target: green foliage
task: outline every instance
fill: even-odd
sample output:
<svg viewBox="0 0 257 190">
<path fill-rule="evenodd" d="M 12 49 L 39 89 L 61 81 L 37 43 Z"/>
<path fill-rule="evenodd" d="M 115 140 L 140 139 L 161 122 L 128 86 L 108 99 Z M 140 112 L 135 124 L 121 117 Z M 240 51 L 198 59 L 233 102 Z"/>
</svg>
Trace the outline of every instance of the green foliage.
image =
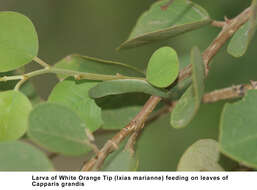
<svg viewBox="0 0 257 190">
<path fill-rule="evenodd" d="M 52 171 L 53 167 L 52 163 L 48 159 L 41 151 L 34 147 L 26 143 L 17 141 L 14 141 L 10 142 L 4 142 L 0 143 L 0 171 Z"/>
<path fill-rule="evenodd" d="M 204 83 L 205 71 L 205 67 L 204 63 L 202 59 L 201 53 L 197 47 L 194 47 L 191 52 L 192 75 L 192 86 L 189 87 L 177 103 L 172 113 L 171 114 L 171 120 L 170 122 L 173 127 L 177 128 L 181 128 L 186 126 L 191 122 L 198 110 L 200 106 L 202 98 L 204 91 Z"/>
<path fill-rule="evenodd" d="M 1 62 L 0 67 L 0 72 L 4 72 L 13 70 L 18 68 L 32 61 L 35 56 L 37 56 L 38 50 L 38 41 L 37 34 L 32 22 L 28 18 L 23 15 L 19 13 L 13 12 L 0 12 L 0 23 L 1 27 L 0 34 L 0 58 Z"/>
<path fill-rule="evenodd" d="M 210 23 L 211 20 L 208 15 L 207 11 L 198 5 L 190 1 L 184 0 L 175 0 L 165 11 L 161 7 L 166 5 L 169 0 L 162 0 L 154 3 L 149 10 L 144 13 L 138 20 L 136 25 L 130 35 L 127 41 L 124 42 L 119 48 L 130 48 L 135 47 L 149 43 L 159 40 L 162 40 L 179 35 L 186 32 L 197 29 L 205 25 Z"/>
<path fill-rule="evenodd" d="M 76 81 L 71 79 L 67 79 L 63 81 L 58 83 L 52 91 L 48 99 L 49 102 L 57 103 L 65 106 L 69 108 L 76 113 L 79 117 L 81 121 L 83 121 L 85 126 L 93 132 L 94 131 L 99 128 L 103 125 L 103 122 L 101 116 L 101 109 L 100 107 L 96 105 L 95 101 L 91 99 L 88 95 L 88 90 L 98 84 L 96 83 L 98 82 L 84 80 L 76 82 Z"/>
<path fill-rule="evenodd" d="M 157 87 L 163 88 L 167 87 L 173 83 L 176 79 L 178 75 L 179 71 L 179 63 L 176 51 L 169 47 L 162 47 L 154 52 L 149 61 L 147 69 L 146 77 L 148 81 L 148 82 Z"/>
<path fill-rule="evenodd" d="M 7 171 L 46 171 L 53 170 L 53 166 L 46 156 L 37 147 L 45 148 L 49 152 L 72 156 L 77 156 L 89 153 L 94 145 L 88 141 L 93 139 L 88 130 L 96 136 L 96 145 L 101 145 L 118 130 L 124 128 L 139 112 L 147 119 L 146 123 L 151 125 L 144 130 L 135 147 L 138 156 L 131 156 L 127 149 L 124 149 L 127 137 L 115 136 L 123 140 L 119 149 L 108 156 L 102 168 L 105 171 L 167 170 L 174 169 L 179 157 L 188 145 L 192 144 L 183 154 L 177 167 L 177 171 L 222 171 L 219 149 L 231 158 L 249 167 L 257 168 L 256 140 L 257 134 L 256 126 L 257 98 L 257 90 L 250 90 L 243 99 L 234 104 L 226 104 L 223 110 L 220 122 L 220 132 L 219 145 L 215 140 L 209 139 L 196 140 L 207 136 L 215 138 L 219 115 L 223 104 L 212 104 L 207 107 L 217 106 L 216 112 L 210 112 L 205 104 L 198 115 L 205 88 L 205 64 L 202 58 L 210 58 L 217 53 L 215 48 L 202 54 L 197 47 L 192 48 L 190 56 L 185 50 L 189 47 L 175 45 L 177 40 L 172 45 L 183 54 L 179 58 L 175 50 L 165 45 L 155 51 L 149 60 L 146 72 L 127 64 L 74 54 L 64 58 L 52 66 L 41 63 L 39 58 L 35 59 L 38 53 L 38 39 L 36 31 L 32 23 L 27 17 L 15 12 L 0 12 L 0 63 L 0 170 Z M 120 45 L 120 49 L 136 47 L 160 40 L 164 40 L 202 27 L 212 22 L 206 10 L 195 3 L 187 0 L 164 0 L 154 2 L 148 11 L 142 14 L 127 41 Z M 238 20 L 241 27 L 233 36 L 227 48 L 228 53 L 235 57 L 244 55 L 256 31 L 257 25 L 257 0 L 253 0 L 250 9 L 250 19 L 244 24 L 244 20 Z M 47 102 L 37 105 L 42 100 L 29 79 L 36 76 L 50 73 L 56 73 L 59 80 L 49 96 Z M 141 110 L 150 95 L 162 97 L 161 110 L 157 107 L 158 112 L 146 118 L 149 113 L 147 109 Z M 247 85 L 233 91 L 231 97 L 238 97 L 244 94 L 246 90 L 256 89 L 256 83 L 252 82 L 251 86 Z M 26 70 L 24 66 L 34 60 L 45 68 L 24 74 Z M 186 76 L 184 80 L 177 80 L 179 73 L 191 62 L 192 73 L 191 77 Z M 213 99 L 223 99 L 232 88 L 228 88 L 220 95 L 220 91 L 215 91 Z M 168 105 L 176 101 L 176 105 L 169 118 L 165 115 L 161 117 L 169 109 Z M 169 127 L 169 122 L 175 128 L 181 128 L 188 125 L 193 126 L 179 131 Z M 34 146 L 16 140 L 21 139 L 27 141 L 33 140 Z M 179 139 L 184 139 L 176 146 L 169 146 L 177 143 Z M 231 27 L 229 21 L 225 27 Z M 219 37 L 213 43 L 219 43 Z M 148 102 L 144 108 L 152 105 Z"/>
<path fill-rule="evenodd" d="M 66 57 L 57 63 L 55 65 L 56 68 L 60 68 L 65 69 L 76 71 L 91 73 L 99 74 L 114 75 L 118 74 L 128 76 L 134 77 L 135 76 L 144 76 L 144 73 L 138 69 L 129 65 L 117 62 L 102 60 L 103 59 L 94 58 L 86 56 L 75 55 L 71 55 Z M 57 76 L 62 79 L 67 77 L 66 75 L 61 74 Z"/>
<path fill-rule="evenodd" d="M 46 148 L 51 151 L 66 155 L 81 155 L 86 153 L 90 151 L 90 149 L 87 145 L 86 127 L 84 122 L 80 120 L 76 113 L 66 107 L 57 104 L 49 103 L 45 103 L 39 105 L 34 108 L 29 117 L 29 127 L 28 134 L 31 139 L 40 145 Z"/>
<path fill-rule="evenodd" d="M 180 160 L 178 166 L 177 170 L 180 171 L 223 171 L 223 168 L 218 164 L 219 158 L 219 149 L 218 144 L 215 140 L 209 139 L 201 139 L 203 140 L 199 140 L 193 144 L 185 151 Z"/>
<path fill-rule="evenodd" d="M 227 103 L 224 107 L 221 118 L 220 125 L 220 145 L 222 152 L 234 159 L 250 167 L 257 168 L 257 154 L 256 150 L 257 142 L 257 127 L 256 129 L 257 119 L 256 115 L 257 111 L 257 90 L 252 90 L 247 92 L 246 96 L 241 100 L 235 103 L 231 104 Z"/>
<path fill-rule="evenodd" d="M 157 88 L 154 87 L 144 80 L 132 79 L 124 79 L 122 80 L 117 80 L 107 81 L 100 83 L 90 90 L 89 93 L 90 97 L 94 98 L 98 98 L 110 95 L 114 95 L 127 93 L 140 92 L 147 94 L 149 94 L 166 98 L 168 98 L 168 95 L 166 90 Z"/>
<path fill-rule="evenodd" d="M 22 93 L 15 91 L 12 90 L 8 91 L 0 92 L 0 141 L 4 141 L 15 140 L 21 137 L 26 132 L 28 125 L 27 119 L 32 108 L 32 106 L 29 100 Z"/>
</svg>

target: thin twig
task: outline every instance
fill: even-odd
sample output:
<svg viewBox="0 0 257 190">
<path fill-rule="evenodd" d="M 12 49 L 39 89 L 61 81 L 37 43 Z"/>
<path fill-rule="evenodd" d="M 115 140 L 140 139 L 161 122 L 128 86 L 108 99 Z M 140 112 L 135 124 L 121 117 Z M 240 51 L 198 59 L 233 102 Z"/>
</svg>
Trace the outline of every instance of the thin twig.
<svg viewBox="0 0 257 190">
<path fill-rule="evenodd" d="M 50 68 L 50 65 L 46 63 L 46 62 L 42 60 L 38 57 L 34 57 L 33 60 L 43 67 L 46 68 Z"/>
<path fill-rule="evenodd" d="M 248 8 L 239 15 L 233 19 L 224 26 L 222 30 L 217 37 L 203 53 L 203 60 L 207 68 L 211 59 L 216 55 L 219 50 L 232 35 L 249 19 L 249 15 L 250 9 Z M 117 145 L 129 135 L 134 132 L 143 125 L 149 115 L 160 101 L 161 97 L 151 96 L 146 103 L 142 109 L 134 119 L 124 128 L 119 132 L 110 141 Z M 84 165 L 81 171 L 99 170 L 105 159 L 108 155 L 110 153 L 114 150 L 113 144 L 108 141 L 103 147 L 98 154 L 86 163 Z M 190 76 L 192 71 L 191 64 L 184 69 L 179 73 L 178 81 L 181 81 Z"/>
<path fill-rule="evenodd" d="M 24 77 L 18 82 L 14 88 L 14 90 L 18 91 L 20 88 L 28 79 L 26 76 L 22 76 Z"/>
<path fill-rule="evenodd" d="M 226 22 L 222 21 L 212 21 L 211 25 L 216 27 L 223 28 L 225 26 Z"/>
<path fill-rule="evenodd" d="M 216 102 L 222 100 L 238 98 L 244 96 L 247 91 L 250 90 L 254 89 L 257 90 L 257 81 L 251 81 L 251 84 L 242 84 L 226 88 L 218 90 L 216 90 L 212 92 L 208 93 L 203 96 L 203 103 L 211 103 Z"/>
</svg>

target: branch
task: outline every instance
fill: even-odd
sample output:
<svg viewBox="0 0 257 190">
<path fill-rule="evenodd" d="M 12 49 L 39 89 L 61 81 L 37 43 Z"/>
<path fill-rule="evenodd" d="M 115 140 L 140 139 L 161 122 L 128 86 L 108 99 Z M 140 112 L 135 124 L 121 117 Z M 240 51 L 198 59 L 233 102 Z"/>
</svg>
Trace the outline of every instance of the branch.
<svg viewBox="0 0 257 190">
<path fill-rule="evenodd" d="M 243 97 L 248 90 L 257 90 L 257 81 L 250 81 L 250 84 L 246 84 L 234 85 L 231 87 L 229 87 L 217 90 L 207 93 L 205 93 L 202 99 L 202 103 L 206 103 L 204 104 L 210 103 L 214 103 L 223 100 L 227 100 L 239 98 Z M 172 111 L 175 106 L 177 102 L 175 101 L 168 105 L 164 106 L 151 116 L 147 119 L 146 124 L 148 124 L 154 121 L 163 115 Z"/>
<path fill-rule="evenodd" d="M 134 119 L 124 128 L 119 132 L 110 140 L 105 144 L 98 154 L 86 163 L 84 165 L 82 168 L 82 171 L 99 170 L 108 154 L 115 150 L 121 141 L 122 141 L 129 135 L 134 132 L 139 130 L 142 125 L 146 122 L 148 116 L 154 109 L 161 99 L 161 97 L 151 96 L 146 103 L 142 109 Z M 250 8 L 248 8 L 239 15 L 225 24 L 222 30 L 216 38 L 210 45 L 203 53 L 203 59 L 207 69 L 210 61 L 217 53 L 219 50 L 225 43 L 249 18 Z M 189 65 L 180 72 L 178 79 L 179 82 L 185 79 L 191 75 L 192 69 L 191 65 Z"/>
<path fill-rule="evenodd" d="M 94 157 L 83 166 L 82 171 L 99 170 L 105 159 L 108 155 L 109 154 L 117 148 L 118 144 L 124 140 L 127 136 L 134 132 L 139 130 L 146 120 L 148 116 L 153 110 L 159 102 L 162 99 L 159 97 L 151 96 L 142 109 L 133 120 L 110 140 L 106 143 L 96 156 Z"/>
<path fill-rule="evenodd" d="M 14 80 L 20 80 L 17 84 L 15 88 L 15 90 L 18 90 L 24 82 L 25 82 L 31 78 L 37 76 L 45 74 L 53 73 L 54 74 L 61 74 L 74 77 L 77 80 L 87 79 L 90 80 L 98 80 L 103 81 L 108 80 L 127 79 L 132 79 L 145 80 L 144 78 L 132 77 L 122 75 L 118 74 L 114 75 L 109 75 L 99 74 L 89 73 L 76 71 L 51 67 L 48 65 L 47 67 L 21 75 L 13 76 L 8 76 L 0 77 L 0 82 L 4 82 Z"/>
<path fill-rule="evenodd" d="M 249 20 L 251 9 L 249 8 L 243 11 L 243 12 L 233 19 L 231 20 L 227 20 L 226 23 L 217 37 L 203 53 L 202 55 L 203 57 L 204 62 L 207 68 L 209 64 L 211 59 L 217 54 L 220 49 L 231 36 L 246 22 Z M 193 66 L 189 65 L 181 71 L 178 78 L 178 81 L 181 81 L 190 76 L 192 71 L 192 67 Z"/>
<path fill-rule="evenodd" d="M 257 81 L 251 81 L 251 84 L 244 84 L 233 86 L 231 87 L 218 90 L 216 90 L 212 92 L 205 94 L 202 101 L 204 102 L 202 103 L 211 103 L 216 102 L 222 100 L 230 99 L 239 98 L 245 95 L 245 93 L 249 90 L 253 90 L 253 89 L 257 90 Z"/>
</svg>

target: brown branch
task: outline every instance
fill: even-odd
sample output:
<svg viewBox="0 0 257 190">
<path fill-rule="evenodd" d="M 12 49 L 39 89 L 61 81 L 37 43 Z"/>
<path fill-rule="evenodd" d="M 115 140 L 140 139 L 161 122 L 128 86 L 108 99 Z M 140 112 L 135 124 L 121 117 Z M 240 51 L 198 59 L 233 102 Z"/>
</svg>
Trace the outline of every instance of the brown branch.
<svg viewBox="0 0 257 190">
<path fill-rule="evenodd" d="M 120 142 L 124 140 L 127 136 L 134 132 L 139 130 L 143 125 L 147 119 L 149 115 L 160 101 L 161 97 L 151 96 L 146 103 L 142 109 L 138 114 L 128 125 L 115 135 L 112 139 L 107 142 L 95 157 L 90 160 L 83 166 L 82 171 L 99 170 L 108 154 L 115 150 Z M 222 30 L 217 37 L 203 53 L 203 59 L 207 69 L 210 61 L 217 53 L 219 50 L 225 43 L 249 18 L 250 9 L 248 8 L 239 15 L 233 19 L 226 23 Z M 192 69 L 190 64 L 180 72 L 178 79 L 179 82 L 190 76 Z"/>
<path fill-rule="evenodd" d="M 232 99 L 239 98 L 243 97 L 248 90 L 257 90 L 257 81 L 251 81 L 250 84 L 246 84 L 234 85 L 234 86 L 221 89 L 217 90 L 207 93 L 205 93 L 202 99 L 202 103 L 214 103 L 223 100 L 228 100 Z M 147 119 L 146 124 L 149 124 L 157 119 L 163 115 L 172 111 L 175 106 L 177 102 L 178 101 L 173 101 L 172 104 L 164 106 L 164 107 L 159 110 Z"/>
<path fill-rule="evenodd" d="M 119 132 L 110 140 L 106 143 L 96 156 L 89 161 L 83 166 L 82 171 L 99 170 L 105 159 L 108 155 L 110 153 L 115 150 L 116 146 L 114 145 L 118 145 L 122 141 L 129 135 L 134 132 L 139 130 L 146 120 L 148 116 L 153 110 L 159 102 L 162 99 L 159 97 L 151 96 L 142 109 L 132 121 L 124 128 Z"/>
<path fill-rule="evenodd" d="M 206 66 L 207 68 L 210 61 L 216 54 L 217 54 L 219 50 L 232 35 L 246 22 L 247 22 L 250 16 L 250 7 L 243 11 L 243 12 L 233 19 L 228 21 L 226 21 L 226 23 L 222 30 L 217 37 L 203 53 L 203 59 Z M 180 73 L 179 76 L 178 81 L 182 81 L 183 80 L 191 75 L 192 69 L 191 65 L 189 65 L 183 69 Z"/>
<path fill-rule="evenodd" d="M 222 21 L 212 21 L 211 25 L 216 27 L 223 28 L 226 24 L 226 22 Z"/>
<path fill-rule="evenodd" d="M 126 150 L 129 151 L 131 156 L 134 156 L 135 153 L 134 146 L 136 143 L 136 141 L 140 133 L 140 131 L 137 131 L 133 132 L 133 133 L 128 140 L 128 141 L 125 147 Z"/>
<path fill-rule="evenodd" d="M 222 100 L 238 98 L 244 96 L 247 91 L 250 90 L 254 89 L 257 90 L 257 81 L 251 81 L 251 84 L 244 84 L 233 86 L 231 87 L 218 90 L 216 90 L 212 92 L 205 94 L 202 101 L 204 102 L 202 103 L 211 103 L 216 102 Z"/>
</svg>

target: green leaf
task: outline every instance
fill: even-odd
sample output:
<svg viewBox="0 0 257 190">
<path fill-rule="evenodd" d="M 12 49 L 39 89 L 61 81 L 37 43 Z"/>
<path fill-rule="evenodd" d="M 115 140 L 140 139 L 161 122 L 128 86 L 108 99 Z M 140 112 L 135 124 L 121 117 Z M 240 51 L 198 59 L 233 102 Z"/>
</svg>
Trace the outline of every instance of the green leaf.
<svg viewBox="0 0 257 190">
<path fill-rule="evenodd" d="M 57 84 L 52 91 L 48 99 L 49 102 L 51 102 L 63 105 L 69 108 L 73 111 L 77 113 L 77 114 L 84 123 L 86 127 L 87 128 L 91 130 L 92 132 L 99 128 L 99 127 L 103 125 L 103 122 L 101 116 L 101 108 L 96 104 L 94 100 L 89 97 L 88 94 L 89 89 L 97 85 L 97 82 L 85 80 L 80 81 L 76 82 L 75 80 L 69 79 L 68 79 Z"/>
<path fill-rule="evenodd" d="M 54 170 L 52 164 L 48 159 L 45 154 L 33 146 L 23 142 L 15 141 L 11 141 L 13 142 L 6 142 L 0 143 L 0 171 L 50 171 Z"/>
<path fill-rule="evenodd" d="M 250 23 L 249 21 L 240 27 L 240 28 L 233 36 L 229 43 L 227 50 L 229 54 L 235 57 L 240 57 L 244 55 L 247 50 L 249 43 L 248 39 L 250 38 L 248 36 L 250 27 Z"/>
<path fill-rule="evenodd" d="M 178 75 L 179 71 L 179 63 L 176 51 L 169 47 L 162 47 L 154 52 L 154 53 L 151 57 L 148 64 L 146 76 L 147 80 L 153 85 L 157 87 L 164 88 L 168 86 L 173 83 L 176 79 Z"/>
<path fill-rule="evenodd" d="M 142 94 L 136 93 L 133 93 L 129 94 L 124 94 L 111 96 L 107 96 L 102 98 L 99 98 L 95 100 L 98 105 L 102 108 L 102 118 L 104 122 L 103 130 L 104 129 L 121 129 L 129 123 L 138 113 L 142 108 L 142 107 L 149 97 L 149 95 Z"/>
<path fill-rule="evenodd" d="M 136 156 L 131 156 L 131 154 L 126 150 L 121 149 L 120 151 L 116 151 L 109 156 L 105 162 L 103 166 L 103 171 L 136 171 L 138 168 L 139 162 L 136 158 Z"/>
<path fill-rule="evenodd" d="M 256 149 L 257 145 L 257 119 L 256 115 L 257 111 L 257 90 L 250 90 L 243 99 L 235 103 L 231 104 L 227 103 L 224 107 L 221 118 L 220 125 L 220 145 L 222 152 L 234 159 L 242 163 L 247 166 L 257 168 L 257 153 Z"/>
<path fill-rule="evenodd" d="M 0 34 L 0 62 L 1 60 L 0 68 L 0 72 L 4 72 L 14 70 L 32 61 L 35 56 L 37 56 L 38 50 L 38 39 L 37 34 L 32 22 L 25 16 L 19 13 L 13 12 L 0 12 L 0 23 L 1 27 Z"/>
<path fill-rule="evenodd" d="M 110 95 L 114 95 L 127 93 L 138 92 L 142 92 L 146 94 L 149 94 L 166 98 L 168 98 L 167 90 L 156 88 L 154 87 L 144 80 L 132 79 L 125 79 L 123 80 L 115 80 L 102 82 L 100 83 L 89 91 L 89 96 L 93 98 L 98 98 Z"/>
<path fill-rule="evenodd" d="M 208 15 L 207 11 L 198 5 L 190 1 L 186 0 L 175 0 L 165 11 L 161 7 L 166 6 L 169 0 L 161 0 L 163 1 L 158 1 L 153 4 L 148 11 L 144 12 L 137 22 L 137 23 L 129 37 L 128 40 L 121 44 L 120 49 L 126 48 L 130 48 L 135 47 L 149 43 L 159 40 L 163 40 L 168 38 L 173 37 L 186 32 L 197 29 L 205 25 L 210 23 L 211 20 Z"/>
<path fill-rule="evenodd" d="M 26 131 L 28 126 L 28 122 L 27 122 L 29 114 L 32 108 L 32 106 L 28 98 L 21 93 L 17 91 L 3 91 L 5 92 L 0 92 L 0 141 L 4 141 L 15 140 L 21 137 Z"/>
<path fill-rule="evenodd" d="M 117 74 L 134 77 L 140 77 L 144 76 L 144 73 L 138 69 L 132 66 L 117 62 L 109 61 L 91 57 L 85 56 L 75 55 L 75 54 L 66 57 L 57 63 L 55 65 L 56 68 L 60 68 L 65 69 L 82 72 L 93 73 L 98 74 L 115 75 Z M 58 75 L 58 77 L 62 79 L 68 77 L 65 75 Z"/>
<path fill-rule="evenodd" d="M 192 145 L 185 151 L 180 160 L 177 169 L 177 171 L 223 171 L 223 168 L 218 164 L 219 158 L 219 149 L 218 144 L 215 140 L 209 139 L 201 139 L 203 140 L 199 140 Z"/>
<path fill-rule="evenodd" d="M 29 127 L 28 134 L 31 139 L 40 145 L 44 147 L 52 152 L 60 153 L 66 155 L 71 155 L 75 156 L 84 154 L 90 151 L 90 149 L 87 145 L 87 138 L 85 130 L 85 124 L 80 119 L 75 112 L 61 105 L 50 103 L 45 103 L 39 105 L 34 108 L 30 115 L 29 120 Z"/>
<path fill-rule="evenodd" d="M 171 120 L 170 122 L 173 127 L 177 128 L 181 128 L 186 126 L 191 122 L 198 111 L 199 108 L 201 103 L 202 98 L 204 91 L 205 66 L 202 58 L 201 53 L 197 47 L 194 47 L 191 52 L 192 75 L 192 86 L 189 87 L 177 103 L 172 113 L 171 114 Z"/>
</svg>

